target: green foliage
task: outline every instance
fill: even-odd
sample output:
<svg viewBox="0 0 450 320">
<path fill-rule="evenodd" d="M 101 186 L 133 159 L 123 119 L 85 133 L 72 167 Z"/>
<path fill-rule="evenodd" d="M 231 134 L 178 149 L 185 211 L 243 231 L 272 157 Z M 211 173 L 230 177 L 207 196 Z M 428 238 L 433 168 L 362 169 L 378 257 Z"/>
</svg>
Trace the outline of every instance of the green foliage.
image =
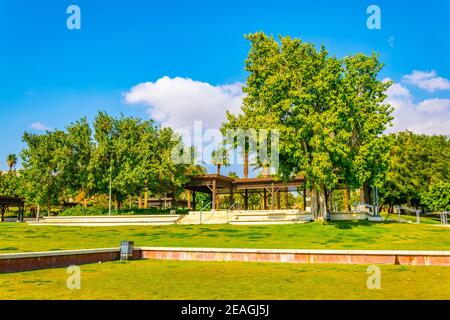
<svg viewBox="0 0 450 320">
<path fill-rule="evenodd" d="M 229 152 L 227 148 L 223 146 L 221 146 L 211 152 L 211 163 L 217 166 L 217 174 L 220 174 L 220 170 L 221 166 L 228 166 L 229 164 Z"/>
<path fill-rule="evenodd" d="M 422 206 L 425 204 L 421 202 L 422 195 L 428 193 L 430 186 L 441 181 L 446 183 L 450 183 L 450 167 L 449 163 L 450 155 L 450 138 L 443 136 L 431 136 L 416 134 L 408 131 L 390 135 L 389 137 L 391 148 L 389 154 L 389 162 L 386 181 L 380 190 L 381 203 L 391 205 L 398 205 L 407 204 L 414 207 Z"/>
<path fill-rule="evenodd" d="M 25 196 L 28 202 L 39 205 L 46 204 L 50 213 L 52 205 L 68 201 L 81 193 L 86 196 L 98 194 L 108 194 L 110 181 L 113 197 L 119 203 L 128 196 L 140 194 L 145 190 L 156 196 L 165 196 L 169 194 L 178 197 L 187 178 L 185 177 L 186 165 L 176 163 L 172 160 L 171 153 L 175 146 L 181 143 L 180 138 L 169 128 L 159 128 L 152 119 L 146 121 L 136 118 L 123 116 L 116 118 L 100 111 L 95 120 L 92 131 L 85 117 L 69 125 L 65 131 L 60 130 L 50 131 L 40 135 L 25 133 L 23 139 L 27 146 L 22 152 L 23 169 L 21 173 Z"/>
<path fill-rule="evenodd" d="M 46 134 L 38 135 L 25 132 L 23 136 L 23 141 L 27 144 L 27 148 L 24 149 L 21 154 L 23 167 L 23 178 L 26 183 L 25 188 L 25 194 L 28 202 L 40 205 L 45 203 L 49 213 L 51 204 L 56 204 L 62 188 L 64 179 L 64 174 L 62 174 L 67 155 L 65 153 L 66 149 L 64 148 L 66 136 L 65 132 L 58 130 L 54 131 L 48 131 Z"/>
<path fill-rule="evenodd" d="M 24 196 L 25 192 L 25 191 L 23 187 L 23 179 L 19 172 L 9 171 L 11 172 L 4 173 L 0 173 L 0 195 L 11 196 L 20 196 L 20 197 Z"/>
<path fill-rule="evenodd" d="M 435 211 L 450 211 L 450 183 L 440 182 L 431 185 L 428 192 L 423 195 L 423 204 L 427 206 L 430 210 Z"/>
<path fill-rule="evenodd" d="M 18 159 L 17 155 L 15 154 L 9 154 L 7 157 L 6 161 L 9 167 L 9 171 L 12 171 L 15 166 L 16 166 Z"/>
<path fill-rule="evenodd" d="M 227 114 L 228 121 L 222 125 L 222 131 L 231 128 L 250 129 L 278 129 L 280 134 L 279 151 L 280 163 L 278 175 L 287 180 L 294 175 L 304 174 L 310 188 L 322 194 L 338 185 L 340 179 L 344 179 L 350 188 L 356 188 L 365 184 L 379 185 L 383 179 L 387 163 L 386 153 L 388 149 L 387 140 L 381 136 L 391 120 L 392 107 L 383 103 L 386 97 L 385 91 L 392 84 L 376 79 L 382 67 L 377 55 L 368 56 L 361 54 L 352 55 L 341 59 L 329 56 L 324 47 L 317 49 L 310 43 L 288 37 L 280 37 L 278 43 L 274 38 L 263 33 L 256 33 L 245 36 L 251 43 L 251 48 L 245 63 L 249 74 L 244 91 L 246 95 L 243 102 L 242 113 L 237 116 Z M 322 217 L 325 213 L 325 204 L 319 204 Z"/>
<path fill-rule="evenodd" d="M 104 215 L 108 215 L 108 209 L 100 207 L 84 207 L 79 205 L 77 206 L 65 209 L 59 216 L 89 216 Z M 146 208 L 148 209 L 124 209 L 116 210 L 112 211 L 112 215 L 139 215 L 170 214 L 171 209 Z M 177 214 L 185 214 L 189 211 L 186 209 L 179 209 L 175 209 Z"/>
</svg>

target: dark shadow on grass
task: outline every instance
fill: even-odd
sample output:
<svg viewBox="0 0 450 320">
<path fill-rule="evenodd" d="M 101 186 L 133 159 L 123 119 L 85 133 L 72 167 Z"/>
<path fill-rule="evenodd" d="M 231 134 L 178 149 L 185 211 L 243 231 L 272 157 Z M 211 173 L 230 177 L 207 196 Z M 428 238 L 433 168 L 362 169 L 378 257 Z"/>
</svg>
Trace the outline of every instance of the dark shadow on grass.
<svg viewBox="0 0 450 320">
<path fill-rule="evenodd" d="M 14 247 L 2 247 L 4 248 L 0 248 L 0 251 L 7 251 L 11 250 L 11 251 L 15 250 L 19 250 L 18 248 Z"/>
<path fill-rule="evenodd" d="M 333 226 L 338 229 L 351 229 L 357 227 L 372 227 L 374 223 L 375 222 L 363 221 L 330 221 L 332 222 L 327 222 L 327 225 L 329 225 Z"/>
</svg>

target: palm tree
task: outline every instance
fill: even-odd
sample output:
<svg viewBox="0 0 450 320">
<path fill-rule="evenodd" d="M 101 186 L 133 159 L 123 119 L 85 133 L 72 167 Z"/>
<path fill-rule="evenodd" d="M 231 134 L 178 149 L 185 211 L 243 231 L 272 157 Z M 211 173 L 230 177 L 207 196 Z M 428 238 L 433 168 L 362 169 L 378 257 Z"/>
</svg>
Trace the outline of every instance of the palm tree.
<svg viewBox="0 0 450 320">
<path fill-rule="evenodd" d="M 9 171 L 12 172 L 13 168 L 16 166 L 18 159 L 16 154 L 9 154 L 6 160 L 9 167 Z"/>
<path fill-rule="evenodd" d="M 224 166 L 228 166 L 229 164 L 229 155 L 228 150 L 224 147 L 219 147 L 219 148 L 213 151 L 211 155 L 211 160 L 213 164 L 217 166 L 217 174 L 220 175 L 220 170 L 222 165 Z"/>
</svg>

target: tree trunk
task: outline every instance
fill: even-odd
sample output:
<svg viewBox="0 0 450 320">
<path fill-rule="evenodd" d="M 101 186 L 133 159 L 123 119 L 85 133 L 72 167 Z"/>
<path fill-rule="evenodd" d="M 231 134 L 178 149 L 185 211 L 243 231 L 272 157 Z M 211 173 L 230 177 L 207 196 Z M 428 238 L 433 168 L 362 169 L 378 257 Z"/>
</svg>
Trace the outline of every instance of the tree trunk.
<svg viewBox="0 0 450 320">
<path fill-rule="evenodd" d="M 249 157 L 248 150 L 244 150 L 244 166 L 243 170 L 244 178 L 248 178 L 249 164 Z"/>
<path fill-rule="evenodd" d="M 317 193 L 314 187 L 312 187 L 310 191 L 310 203 L 311 213 L 313 216 L 314 220 L 317 220 L 319 215 L 318 212 L 319 212 L 318 208 Z"/>
<path fill-rule="evenodd" d="M 360 200 L 361 204 L 370 204 L 372 203 L 371 198 L 371 190 L 370 186 L 366 183 L 364 183 L 360 190 Z"/>
<path fill-rule="evenodd" d="M 327 211 L 328 213 L 327 207 L 325 189 L 324 187 L 318 190 L 314 187 L 311 190 L 310 194 L 311 202 L 311 212 L 313 216 L 316 221 L 325 221 L 327 217 Z"/>
<path fill-rule="evenodd" d="M 217 164 L 217 175 L 220 175 L 221 173 L 221 165 L 219 164 Z"/>
<path fill-rule="evenodd" d="M 318 201 L 319 213 L 318 211 L 319 219 L 317 220 L 321 221 L 325 221 L 327 217 L 327 211 L 328 213 L 327 204 L 327 196 L 326 191 L 322 186 L 322 188 L 318 193 Z"/>
<path fill-rule="evenodd" d="M 37 203 L 36 216 L 36 221 L 39 221 L 40 207 L 39 203 L 38 205 Z"/>
<path fill-rule="evenodd" d="M 114 209 L 117 211 L 119 207 L 118 200 L 117 201 L 117 197 L 118 196 L 114 195 Z"/>
<path fill-rule="evenodd" d="M 138 208 L 141 209 L 142 209 L 142 197 L 141 193 L 139 193 L 138 198 Z"/>
<path fill-rule="evenodd" d="M 149 191 L 145 190 L 144 195 L 144 209 L 147 209 L 148 207 L 148 192 Z"/>
<path fill-rule="evenodd" d="M 350 212 L 351 210 L 349 204 L 349 191 L 347 186 L 346 184 L 344 191 L 343 207 L 343 211 L 346 212 Z"/>
<path fill-rule="evenodd" d="M 51 212 L 51 203 L 50 196 L 48 196 L 47 199 L 47 205 L 48 215 L 50 218 Z"/>
</svg>

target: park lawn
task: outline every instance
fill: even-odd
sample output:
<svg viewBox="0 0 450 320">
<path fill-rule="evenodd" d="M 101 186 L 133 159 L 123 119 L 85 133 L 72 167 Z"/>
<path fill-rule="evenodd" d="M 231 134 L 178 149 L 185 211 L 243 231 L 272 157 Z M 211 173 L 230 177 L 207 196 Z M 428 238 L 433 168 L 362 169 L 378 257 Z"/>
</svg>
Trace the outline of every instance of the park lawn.
<svg viewBox="0 0 450 320">
<path fill-rule="evenodd" d="M 271 225 L 253 226 L 231 225 L 176 225 L 154 226 L 88 227 L 43 226 L 18 223 L 0 223 L 0 253 L 23 252 L 93 248 L 118 247 L 121 240 L 133 240 L 136 246 L 197 247 L 258 248 L 310 249 L 339 249 L 354 250 L 358 249 L 375 250 L 450 250 L 450 228 L 427 225 L 403 224 L 398 223 L 336 222 L 323 224 L 314 222 L 314 223 L 291 225 Z"/>
<path fill-rule="evenodd" d="M 198 300 L 211 299 L 288 299 L 292 300 L 313 299 L 450 299 L 450 267 L 421 267 L 386 265 L 381 266 L 380 289 L 367 289 L 367 279 L 372 274 L 367 273 L 367 266 L 359 265 L 308 264 L 229 262 L 160 261 L 156 260 L 140 260 L 125 262 L 119 261 L 81 266 L 81 286 L 80 290 L 68 289 L 66 284 L 69 276 L 65 268 L 6 274 L 0 274 L 0 299 L 194 299 Z"/>
</svg>

